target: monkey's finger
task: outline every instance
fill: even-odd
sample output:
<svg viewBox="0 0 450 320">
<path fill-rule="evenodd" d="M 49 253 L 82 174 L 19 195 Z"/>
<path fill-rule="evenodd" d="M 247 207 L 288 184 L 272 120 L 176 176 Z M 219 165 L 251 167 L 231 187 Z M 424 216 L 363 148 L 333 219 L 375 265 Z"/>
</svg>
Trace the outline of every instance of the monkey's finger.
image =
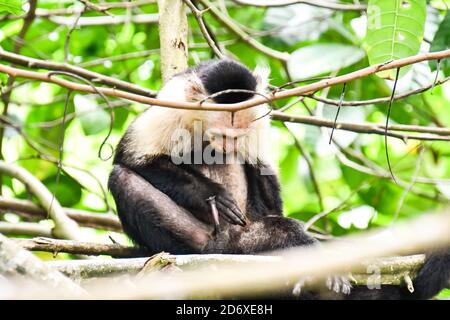
<svg viewBox="0 0 450 320">
<path fill-rule="evenodd" d="M 219 198 L 218 201 L 222 203 L 232 211 L 241 221 L 245 223 L 245 216 L 235 202 L 229 199 L 220 197 L 222 198 Z"/>
<path fill-rule="evenodd" d="M 226 215 L 221 213 L 222 212 L 221 209 L 218 208 L 219 213 L 220 217 L 226 221 L 227 223 L 231 224 L 235 224 L 233 220 Z"/>
<path fill-rule="evenodd" d="M 219 213 L 224 217 L 226 217 L 230 219 L 232 224 L 237 224 L 243 226 L 245 226 L 245 222 L 240 219 L 231 209 L 219 202 L 218 201 L 217 206 Z"/>
<path fill-rule="evenodd" d="M 231 211 L 234 216 L 242 222 L 242 226 L 246 224 L 245 217 L 238 207 L 233 203 L 222 203 L 224 202 L 220 203 L 225 207 L 230 211 Z"/>
</svg>

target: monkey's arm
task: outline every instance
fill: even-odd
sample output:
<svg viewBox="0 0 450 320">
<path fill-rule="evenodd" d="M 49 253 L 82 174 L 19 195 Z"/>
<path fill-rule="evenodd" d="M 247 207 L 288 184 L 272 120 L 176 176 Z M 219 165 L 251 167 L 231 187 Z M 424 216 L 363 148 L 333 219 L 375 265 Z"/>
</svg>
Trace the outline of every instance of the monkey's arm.
<svg viewBox="0 0 450 320">
<path fill-rule="evenodd" d="M 299 221 L 281 217 L 265 217 L 244 227 L 236 226 L 231 226 L 216 236 L 213 236 L 213 227 L 199 221 L 188 211 L 180 207 L 166 195 L 154 187 L 142 177 L 133 171 L 120 165 L 115 165 L 109 180 L 109 187 L 114 197 L 121 220 L 127 234 L 139 244 L 155 251 L 168 251 L 172 253 L 241 253 L 248 254 L 303 245 L 314 244 L 315 240 L 304 232 L 302 225 Z"/>
<path fill-rule="evenodd" d="M 245 171 L 247 179 L 250 203 L 249 204 L 251 213 L 259 217 L 271 215 L 283 216 L 282 209 L 282 201 L 280 195 L 280 187 L 277 175 L 270 166 L 263 164 L 257 166 L 246 164 L 245 167 Z"/>
<path fill-rule="evenodd" d="M 172 199 L 175 203 L 191 212 L 198 219 L 209 224 L 214 224 L 211 207 L 207 200 L 214 196 L 219 214 L 228 222 L 232 224 L 245 225 L 245 217 L 237 205 L 231 194 L 226 191 L 221 185 L 214 182 L 199 172 L 193 169 L 188 165 L 176 165 L 166 156 L 160 156 L 152 160 L 143 166 L 133 166 L 131 169 L 136 172 L 152 185 Z"/>
<path fill-rule="evenodd" d="M 180 207 L 166 195 L 155 188 L 143 178 L 131 170 L 119 165 L 115 165 L 109 179 L 108 185 L 114 197 L 123 226 L 128 235 L 139 244 L 155 251 L 169 251 L 175 253 L 201 252 L 211 238 L 212 228 L 201 222 L 184 209 Z"/>
</svg>

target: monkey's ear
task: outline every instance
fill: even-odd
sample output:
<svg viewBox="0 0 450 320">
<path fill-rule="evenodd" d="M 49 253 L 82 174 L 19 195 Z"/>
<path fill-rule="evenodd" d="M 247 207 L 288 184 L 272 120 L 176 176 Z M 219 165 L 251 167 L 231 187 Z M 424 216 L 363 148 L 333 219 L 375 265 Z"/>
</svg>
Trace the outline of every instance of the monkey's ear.
<svg viewBox="0 0 450 320">
<path fill-rule="evenodd" d="M 260 93 L 264 93 L 266 90 L 269 83 L 270 67 L 267 65 L 264 66 L 258 65 L 253 72 L 254 77 L 255 77 L 257 82 L 256 91 Z"/>
</svg>

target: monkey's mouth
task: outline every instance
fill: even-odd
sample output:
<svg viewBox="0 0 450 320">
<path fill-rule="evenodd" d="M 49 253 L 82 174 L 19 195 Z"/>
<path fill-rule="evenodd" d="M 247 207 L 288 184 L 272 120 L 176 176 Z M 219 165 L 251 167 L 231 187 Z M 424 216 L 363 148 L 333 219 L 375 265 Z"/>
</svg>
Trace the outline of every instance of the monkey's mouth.
<svg viewBox="0 0 450 320">
<path fill-rule="evenodd" d="M 221 129 L 215 128 L 207 131 L 206 134 L 212 147 L 216 150 L 225 153 L 235 153 L 239 152 L 239 146 L 241 145 L 241 141 L 246 138 L 251 129 L 240 129 L 232 128 L 234 129 L 227 128 Z"/>
</svg>

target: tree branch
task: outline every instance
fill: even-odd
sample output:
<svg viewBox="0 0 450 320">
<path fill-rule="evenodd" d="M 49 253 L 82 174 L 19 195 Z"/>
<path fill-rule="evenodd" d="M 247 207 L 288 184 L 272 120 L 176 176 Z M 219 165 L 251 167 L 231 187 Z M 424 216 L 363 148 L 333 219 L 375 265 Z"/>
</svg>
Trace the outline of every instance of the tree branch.
<svg viewBox="0 0 450 320">
<path fill-rule="evenodd" d="M 116 276 L 125 274 L 130 275 L 135 275 L 142 271 L 149 258 L 132 258 L 130 259 L 104 260 L 80 260 L 52 261 L 46 262 L 46 265 L 53 269 L 58 271 L 71 278 L 77 280 L 87 279 L 97 277 L 103 277 Z M 366 273 L 367 267 L 375 268 L 379 270 L 381 274 L 380 284 L 387 285 L 399 285 L 403 283 L 403 274 L 406 272 L 413 274 L 424 264 L 425 255 L 413 255 L 413 256 L 382 258 L 365 261 L 360 263 L 358 273 L 353 273 L 352 277 L 356 279 L 358 285 L 364 285 L 370 282 Z M 168 255 L 164 258 L 174 262 L 172 264 L 183 269 L 203 267 L 208 265 L 212 265 L 216 268 L 222 264 L 233 263 L 245 264 L 252 263 L 266 263 L 269 267 L 272 262 L 282 261 L 281 257 L 273 256 L 247 255 L 220 255 L 216 254 L 206 255 L 197 255 Z"/>
<path fill-rule="evenodd" d="M 10 236 L 21 236 L 44 237 L 52 237 L 52 231 L 51 227 L 35 223 L 22 222 L 18 223 L 12 223 L 4 222 L 0 221 L 0 233 Z"/>
<path fill-rule="evenodd" d="M 32 58 L 6 51 L 0 48 L 0 59 L 18 65 L 35 69 L 45 69 L 49 70 L 69 72 L 77 75 L 92 81 L 137 94 L 152 97 L 156 95 L 156 92 L 131 83 L 110 77 L 76 66 L 66 63 L 60 63 Z"/>
<path fill-rule="evenodd" d="M 152 13 L 148 14 L 139 14 L 130 16 L 126 15 L 103 16 L 87 17 L 81 17 L 77 24 L 80 27 L 94 26 L 111 25 L 117 25 L 126 23 L 128 21 L 138 24 L 149 24 L 158 22 L 158 14 Z M 58 25 L 71 26 L 74 24 L 76 17 L 54 16 L 52 15 L 48 17 L 50 21 Z"/>
<path fill-rule="evenodd" d="M 116 243 L 112 244 L 96 243 L 82 242 L 67 240 L 60 240 L 44 237 L 40 237 L 32 239 L 11 239 L 15 243 L 25 249 L 32 251 L 36 251 L 51 252 L 55 254 L 62 252 L 67 253 L 85 255 L 109 255 L 117 258 L 130 257 L 138 257 L 147 256 L 148 252 L 135 247 L 126 246 Z"/>
<path fill-rule="evenodd" d="M 260 7 L 278 7 L 291 5 L 296 4 L 304 4 L 312 6 L 325 8 L 334 10 L 349 11 L 357 11 L 366 10 L 368 6 L 361 4 L 356 4 L 338 3 L 329 1 L 317 0 L 232 0 L 236 3 L 242 5 Z"/>
<path fill-rule="evenodd" d="M 188 46 L 188 27 L 186 11 L 186 6 L 182 0 L 158 0 L 159 16 L 159 29 L 160 37 L 161 59 L 161 69 L 164 82 L 167 82 L 173 75 L 183 71 L 188 67 L 188 54 L 187 50 Z"/>
<path fill-rule="evenodd" d="M 357 273 L 363 270 L 375 276 L 385 267 L 376 270 L 377 264 L 369 262 L 370 270 L 361 266 L 361 261 L 396 254 L 405 254 L 427 250 L 432 247 L 446 246 L 450 245 L 450 212 L 445 214 L 429 215 L 389 228 L 389 232 L 377 230 L 360 235 L 347 237 L 343 240 L 327 242 L 323 244 L 322 248 L 296 248 L 280 253 L 275 261 L 270 262 L 270 269 L 267 261 L 255 261 L 247 263 L 228 263 L 212 270 L 210 266 L 201 266 L 168 276 L 160 273 L 152 273 L 134 280 L 128 290 L 124 289 L 124 283 L 117 279 L 90 282 L 90 294 L 94 297 L 106 299 L 111 298 L 134 298 L 191 297 L 244 297 L 248 295 L 262 294 L 286 287 L 286 283 L 296 283 L 298 279 L 312 274 L 319 279 L 328 275 L 349 271 Z M 44 291 L 40 293 L 51 297 L 51 292 Z M 127 278 L 127 284 L 131 279 Z"/>
<path fill-rule="evenodd" d="M 325 119 L 313 116 L 306 116 L 289 114 L 276 111 L 271 112 L 272 120 L 279 120 L 277 121 L 300 123 L 323 127 L 333 128 L 334 124 L 336 129 L 340 129 L 354 132 L 372 134 L 385 135 L 384 126 L 383 124 L 368 123 L 361 124 L 344 122 L 334 122 L 333 120 Z M 450 129 L 442 128 L 427 127 L 403 125 L 389 125 L 387 135 L 393 137 L 406 141 L 409 139 L 419 140 L 450 141 Z M 438 135 L 414 135 L 398 134 L 391 131 L 404 131 L 419 132 L 436 134 Z"/>
<path fill-rule="evenodd" d="M 39 285 L 44 286 L 48 289 L 50 288 L 54 291 L 65 296 L 78 297 L 85 294 L 85 291 L 71 280 L 63 275 L 59 272 L 45 265 L 45 264 L 32 254 L 21 248 L 5 237 L 0 234 L 0 273 L 9 276 L 30 279 L 37 281 Z"/>
<path fill-rule="evenodd" d="M 119 232 L 123 232 L 121 223 L 116 215 L 107 213 L 95 213 L 77 209 L 67 208 L 62 208 L 68 217 L 76 221 L 82 226 L 97 228 Z M 32 202 L 31 201 L 15 199 L 8 199 L 0 196 L 0 210 L 10 212 L 18 213 L 19 215 L 32 216 L 40 219 L 48 217 L 46 211 Z"/>
<path fill-rule="evenodd" d="M 450 49 L 442 51 L 421 54 L 392 61 L 387 63 L 371 66 L 340 76 L 319 81 L 315 83 L 287 90 L 275 92 L 266 97 L 262 97 L 258 96 L 252 99 L 243 102 L 231 104 L 223 104 L 192 102 L 166 101 L 139 95 L 125 91 L 108 88 L 99 88 L 96 90 L 90 86 L 80 84 L 52 76 L 48 73 L 41 73 L 24 70 L 19 69 L 0 64 L 0 71 L 15 77 L 19 77 L 47 82 L 54 83 L 67 88 L 77 91 L 91 93 L 96 93 L 101 92 L 106 95 L 125 99 L 145 104 L 181 109 L 196 110 L 237 111 L 242 110 L 265 103 L 290 97 L 308 95 L 319 90 L 335 85 L 344 83 L 386 70 L 394 69 L 423 61 L 432 60 L 441 60 L 450 56 Z"/>
<path fill-rule="evenodd" d="M 445 79 L 440 80 L 426 86 L 400 94 L 394 96 L 393 99 L 394 101 L 403 99 L 413 95 L 418 94 L 425 92 L 450 80 L 450 77 L 446 77 Z M 340 106 L 353 107 L 362 106 L 376 104 L 384 103 L 388 103 L 391 99 L 391 97 L 383 97 L 379 98 L 372 99 L 359 101 L 342 101 Z M 335 100 L 314 95 L 312 95 L 307 97 L 329 105 L 339 106 L 340 101 Z"/>
<path fill-rule="evenodd" d="M 268 56 L 279 60 L 285 63 L 289 58 L 289 53 L 277 51 L 264 45 L 253 38 L 244 31 L 225 14 L 221 10 L 216 7 L 208 0 L 199 0 L 207 9 L 209 11 L 228 29 L 234 33 L 239 37 L 246 43 L 252 47 Z"/>
<path fill-rule="evenodd" d="M 209 46 L 213 51 L 216 56 L 221 59 L 225 56 L 224 55 L 218 47 L 215 42 L 212 38 L 205 24 L 203 17 L 204 12 L 205 12 L 209 9 L 207 9 L 203 11 L 199 10 L 190 0 L 183 0 L 190 9 L 196 20 L 203 35 Z"/>
<path fill-rule="evenodd" d="M 42 205 L 47 211 L 50 217 L 54 221 L 55 227 L 53 230 L 53 234 L 58 237 L 76 240 L 81 238 L 81 237 L 78 225 L 72 219 L 68 218 L 59 203 L 48 189 L 33 175 L 23 168 L 13 164 L 9 164 L 3 161 L 0 161 L 0 173 L 8 175 L 19 180 L 35 195 Z"/>
</svg>

